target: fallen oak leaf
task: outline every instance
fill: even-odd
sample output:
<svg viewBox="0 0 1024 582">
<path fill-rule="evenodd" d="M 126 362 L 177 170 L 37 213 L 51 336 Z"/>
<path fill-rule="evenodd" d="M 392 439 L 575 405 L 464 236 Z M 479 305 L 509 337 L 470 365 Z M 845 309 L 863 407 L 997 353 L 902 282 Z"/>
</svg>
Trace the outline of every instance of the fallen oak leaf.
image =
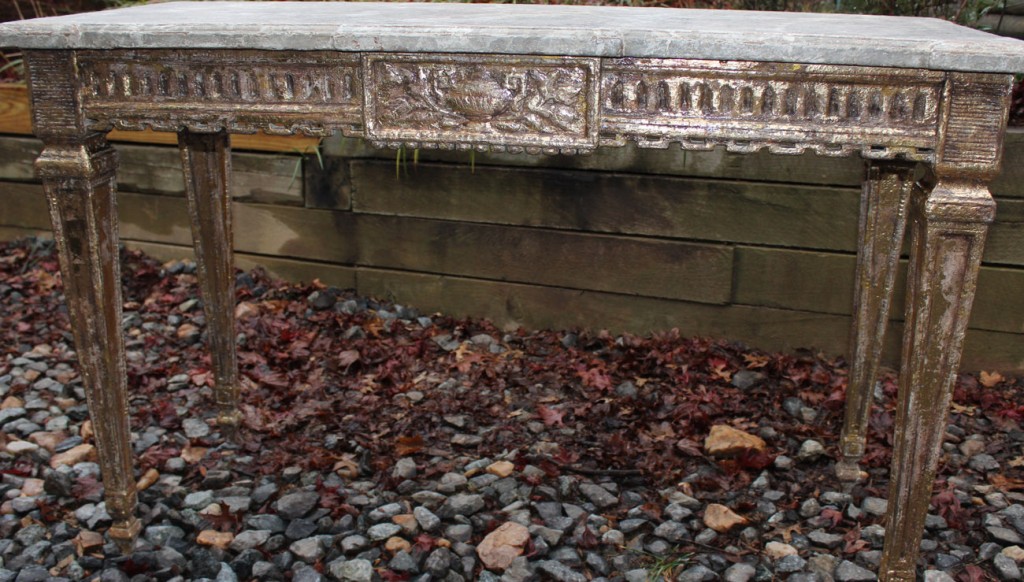
<svg viewBox="0 0 1024 582">
<path fill-rule="evenodd" d="M 563 419 L 565 411 L 557 408 L 545 406 L 541 404 L 537 406 L 537 412 L 543 422 L 547 426 L 564 426 Z"/>
<path fill-rule="evenodd" d="M 829 519 L 831 523 L 831 527 L 836 527 L 843 519 L 843 515 L 841 511 L 834 509 L 830 508 L 826 508 L 821 511 L 820 516 L 826 519 Z"/>
<path fill-rule="evenodd" d="M 980 383 L 984 386 L 990 388 L 994 387 L 1006 379 L 997 371 L 990 372 L 982 371 L 980 373 Z"/>
<path fill-rule="evenodd" d="M 963 582 L 984 582 L 986 578 L 985 572 L 979 567 L 973 564 L 969 564 L 958 574 L 957 579 Z"/>
<path fill-rule="evenodd" d="M 361 355 L 358 350 L 344 350 L 337 355 L 337 366 L 345 368 L 346 373 L 350 366 L 360 361 Z"/>
<path fill-rule="evenodd" d="M 396 454 L 400 457 L 408 456 L 416 453 L 422 450 L 425 446 L 425 442 L 422 436 L 417 435 L 415 436 L 404 436 L 398 438 L 395 447 Z"/>
</svg>

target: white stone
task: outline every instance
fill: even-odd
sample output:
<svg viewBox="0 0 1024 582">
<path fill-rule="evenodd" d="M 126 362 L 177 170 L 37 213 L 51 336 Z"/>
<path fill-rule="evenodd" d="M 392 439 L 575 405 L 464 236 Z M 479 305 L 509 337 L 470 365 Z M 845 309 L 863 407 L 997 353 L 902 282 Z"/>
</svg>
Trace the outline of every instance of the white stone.
<svg viewBox="0 0 1024 582">
<path fill-rule="evenodd" d="M 696 10 L 584 6 L 417 3 L 169 2 L 119 9 L 0 24 L 0 45 L 25 49 L 108 48 L 245 48 L 249 49 L 530 54 L 608 57 L 656 57 L 901 67 L 1011 73 L 1024 70 L 1024 43 L 935 19 L 864 15 Z"/>
</svg>

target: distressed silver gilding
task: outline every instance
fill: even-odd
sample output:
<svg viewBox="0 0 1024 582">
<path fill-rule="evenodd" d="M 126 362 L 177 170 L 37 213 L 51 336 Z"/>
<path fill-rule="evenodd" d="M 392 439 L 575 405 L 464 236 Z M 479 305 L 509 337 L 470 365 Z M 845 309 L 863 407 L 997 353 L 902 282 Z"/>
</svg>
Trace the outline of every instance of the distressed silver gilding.
<svg viewBox="0 0 1024 582">
<path fill-rule="evenodd" d="M 325 134 L 340 131 L 381 145 L 579 154 L 632 141 L 643 147 L 715 148 L 793 154 L 809 151 L 836 156 L 859 154 L 869 161 L 862 202 L 849 409 L 842 440 L 841 476 L 855 479 L 905 225 L 909 220 L 912 244 L 896 438 L 881 580 L 914 580 L 918 549 L 987 229 L 995 210 L 987 185 L 997 171 L 1009 102 L 1010 75 L 871 66 L 607 56 L 512 54 L 461 54 L 426 50 L 422 52 L 175 48 L 54 48 L 26 50 L 36 133 L 45 144 L 36 165 L 48 197 L 88 403 L 95 426 L 113 538 L 130 550 L 139 529 L 130 454 L 118 263 L 114 174 L 117 157 L 102 135 L 111 128 L 178 131 L 213 359 L 219 420 L 228 427 L 237 423 L 238 374 L 234 346 L 228 132 Z M 913 178 L 916 163 L 925 162 L 933 177 L 916 184 Z"/>
</svg>

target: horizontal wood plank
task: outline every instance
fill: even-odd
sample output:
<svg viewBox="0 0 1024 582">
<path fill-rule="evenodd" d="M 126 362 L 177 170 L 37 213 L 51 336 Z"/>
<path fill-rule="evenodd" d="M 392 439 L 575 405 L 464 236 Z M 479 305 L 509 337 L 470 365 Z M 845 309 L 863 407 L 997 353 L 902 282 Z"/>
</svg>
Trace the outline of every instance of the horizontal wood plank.
<svg viewBox="0 0 1024 582">
<path fill-rule="evenodd" d="M 852 313 L 855 260 L 853 255 L 739 246 L 736 250 L 736 271 L 732 303 L 844 315 Z M 1011 333 L 1024 333 L 1024 305 L 1019 291 L 1024 288 L 1024 270 L 983 265 L 980 271 L 976 297 L 969 326 L 974 329 Z M 902 261 L 898 272 L 891 311 L 893 320 L 902 320 L 905 306 L 906 261 Z"/>
<path fill-rule="evenodd" d="M 745 342 L 760 349 L 789 350 L 801 347 L 812 347 L 830 354 L 843 354 L 847 348 L 849 318 L 845 316 L 741 305 L 721 306 L 585 291 L 381 269 L 348 267 L 317 262 L 269 257 L 240 252 L 236 256 L 236 263 L 241 269 L 264 264 L 271 273 L 293 280 L 319 278 L 326 284 L 345 288 L 354 287 L 364 294 L 392 298 L 426 312 L 439 311 L 458 316 L 489 317 L 503 327 L 608 329 L 614 332 L 646 333 L 676 328 L 684 335 L 698 335 Z M 967 334 L 962 369 L 971 371 L 997 369 L 1005 372 L 1024 372 L 1024 335 L 970 329 Z M 163 260 L 192 256 L 190 247 L 128 240 L 127 247 L 141 249 Z M 895 322 L 886 342 L 885 364 L 896 367 L 902 330 L 900 322 Z M 0 227 L 0 239 L 7 240 L 35 232 L 27 229 Z"/>
<path fill-rule="evenodd" d="M 729 301 L 732 273 L 732 249 L 726 246 L 463 223 L 294 208 L 282 206 L 238 203 L 234 204 L 235 248 L 241 252 L 359 265 L 570 287 L 578 286 L 606 291 L 714 303 Z M 121 192 L 118 199 L 122 238 L 183 245 L 190 244 L 191 236 L 184 199 Z M 23 184 L 3 192 L 0 203 L 22 208 L 7 221 L 10 226 L 38 228 L 45 223 L 38 208 L 32 212 L 30 203 L 42 204 L 41 187 Z"/>
<path fill-rule="evenodd" d="M 421 163 L 397 174 L 393 163 L 376 161 L 352 161 L 352 210 L 360 212 L 609 233 L 839 250 L 855 249 L 860 189 L 767 184 L 737 181 L 685 179 L 671 177 L 556 170 L 543 170 L 478 167 L 473 171 L 463 166 Z"/>
</svg>

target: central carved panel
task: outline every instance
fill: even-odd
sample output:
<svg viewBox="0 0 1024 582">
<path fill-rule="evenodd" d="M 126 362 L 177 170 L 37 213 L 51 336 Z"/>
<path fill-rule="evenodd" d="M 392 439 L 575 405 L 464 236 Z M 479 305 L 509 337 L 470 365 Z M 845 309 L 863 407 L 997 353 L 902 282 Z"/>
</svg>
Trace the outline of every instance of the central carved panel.
<svg viewBox="0 0 1024 582">
<path fill-rule="evenodd" d="M 364 56 L 365 88 L 365 126 L 368 139 L 392 146 L 406 144 L 419 147 L 487 147 L 492 149 L 561 151 L 592 149 L 597 146 L 598 124 L 597 114 L 599 63 L 598 59 L 551 57 L 514 57 L 463 55 L 440 55 L 374 54 Z"/>
</svg>

